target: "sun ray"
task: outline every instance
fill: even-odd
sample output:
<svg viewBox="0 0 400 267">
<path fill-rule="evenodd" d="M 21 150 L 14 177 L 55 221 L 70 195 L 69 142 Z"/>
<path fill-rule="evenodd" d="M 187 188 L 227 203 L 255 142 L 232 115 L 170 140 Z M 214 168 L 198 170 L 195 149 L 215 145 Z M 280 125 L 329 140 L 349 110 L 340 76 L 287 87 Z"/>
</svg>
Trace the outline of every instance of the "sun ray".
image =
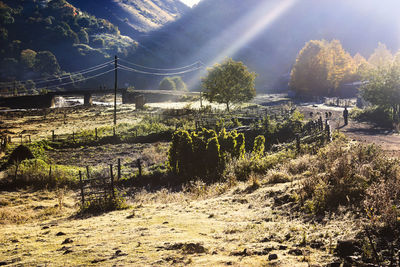
<svg viewBox="0 0 400 267">
<path fill-rule="evenodd" d="M 201 49 L 198 55 L 202 55 L 207 54 L 207 51 L 219 50 L 223 49 L 223 52 L 216 57 L 206 61 L 206 65 L 211 66 L 227 57 L 232 57 L 242 48 L 249 43 L 267 28 L 283 14 L 291 8 L 299 0 L 291 0 L 269 1 L 264 0 L 260 4 L 255 6 L 252 12 L 246 15 L 228 29 L 223 32 L 219 37 L 211 41 Z M 189 86 L 196 84 L 201 76 L 205 76 L 206 70 L 200 72 L 188 82 Z M 222 46 L 227 43 L 231 44 L 227 48 Z"/>
</svg>

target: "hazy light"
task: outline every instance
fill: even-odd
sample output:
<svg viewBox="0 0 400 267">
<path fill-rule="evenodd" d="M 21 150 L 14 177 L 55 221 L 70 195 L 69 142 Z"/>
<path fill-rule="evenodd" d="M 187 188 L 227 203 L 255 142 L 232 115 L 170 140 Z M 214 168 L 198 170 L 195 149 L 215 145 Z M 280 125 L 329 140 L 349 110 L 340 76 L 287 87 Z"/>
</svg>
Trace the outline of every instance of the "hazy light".
<svg viewBox="0 0 400 267">
<path fill-rule="evenodd" d="M 253 40 L 262 32 L 266 29 L 277 19 L 294 5 L 299 0 L 291 0 L 269 1 L 263 0 L 260 4 L 255 6 L 251 12 L 243 17 L 236 23 L 222 33 L 219 37 L 214 40 L 211 40 L 206 46 L 202 48 L 198 55 L 200 56 L 207 53 L 207 51 L 213 51 L 217 50 L 219 51 L 224 51 L 216 57 L 206 62 L 207 67 L 222 61 L 227 57 L 232 57 L 242 48 Z M 205 70 L 188 82 L 189 86 L 194 85 L 199 78 L 205 75 L 206 71 Z M 230 44 L 230 45 L 221 47 L 222 43 L 223 45 Z"/>
<path fill-rule="evenodd" d="M 247 16 L 246 20 L 250 21 L 253 26 L 249 27 L 247 31 L 244 31 L 242 36 L 237 36 L 237 41 L 233 43 L 221 54 L 210 63 L 215 63 L 220 62 L 226 57 L 230 57 L 234 55 L 243 47 L 250 42 L 256 37 L 271 24 L 277 19 L 294 4 L 298 0 L 284 0 L 276 6 L 271 10 L 270 3 L 267 1 L 263 4 L 257 8 Z M 257 21 L 253 23 L 255 18 Z M 248 22 L 244 24 L 249 24 Z"/>
<path fill-rule="evenodd" d="M 191 7 L 199 2 L 201 0 L 182 0 L 180 1 Z"/>
</svg>

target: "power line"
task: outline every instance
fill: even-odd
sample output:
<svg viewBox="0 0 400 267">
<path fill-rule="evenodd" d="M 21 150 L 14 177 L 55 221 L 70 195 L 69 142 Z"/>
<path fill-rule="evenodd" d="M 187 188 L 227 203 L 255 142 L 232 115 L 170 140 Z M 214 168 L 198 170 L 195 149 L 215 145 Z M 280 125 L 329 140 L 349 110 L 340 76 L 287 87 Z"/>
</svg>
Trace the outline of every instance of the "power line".
<svg viewBox="0 0 400 267">
<path fill-rule="evenodd" d="M 12 85 L 15 83 L 25 83 L 25 85 L 28 81 L 32 81 L 36 83 L 42 83 L 60 80 L 71 77 L 72 76 L 79 76 L 77 75 L 93 72 L 106 67 L 114 61 L 109 61 L 104 63 L 88 68 L 78 71 L 67 74 L 62 75 L 57 78 L 49 79 L 48 80 L 44 78 L 32 80 L 15 81 L 9 82 L 0 82 L 0 85 Z"/>
<path fill-rule="evenodd" d="M 197 65 L 205 65 L 200 61 L 196 61 L 196 62 L 186 66 L 175 68 L 168 68 L 162 69 L 164 68 L 156 68 L 148 67 L 134 63 L 128 61 L 123 59 L 118 59 L 121 61 L 133 66 L 142 68 L 150 70 L 161 71 L 174 71 L 181 70 L 185 69 L 190 68 Z"/>
<path fill-rule="evenodd" d="M 148 72 L 135 69 L 119 64 L 118 65 L 119 69 L 132 72 L 149 75 L 163 76 L 167 76 L 178 75 L 187 73 L 195 71 L 203 68 L 204 67 L 200 67 L 189 69 L 184 71 L 172 73 L 160 73 Z"/>
<path fill-rule="evenodd" d="M 101 76 L 111 72 L 115 70 L 113 69 L 112 69 L 92 76 L 83 78 L 83 79 L 78 80 L 64 83 L 47 87 L 38 88 L 35 90 L 50 89 L 55 88 L 57 87 L 71 84 L 76 83 L 82 82 L 87 80 Z"/>
</svg>

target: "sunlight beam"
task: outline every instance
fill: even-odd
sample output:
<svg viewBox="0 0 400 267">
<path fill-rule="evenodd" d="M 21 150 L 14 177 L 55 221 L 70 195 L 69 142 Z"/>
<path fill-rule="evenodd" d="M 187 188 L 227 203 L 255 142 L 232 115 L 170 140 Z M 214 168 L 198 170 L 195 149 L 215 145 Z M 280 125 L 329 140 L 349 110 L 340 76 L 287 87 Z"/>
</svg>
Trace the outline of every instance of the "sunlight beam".
<svg viewBox="0 0 400 267">
<path fill-rule="evenodd" d="M 266 29 L 282 15 L 292 7 L 299 0 L 291 0 L 269 1 L 264 0 L 258 5 L 254 7 L 253 11 L 246 15 L 236 23 L 222 33 L 219 37 L 211 41 L 198 53 L 199 57 L 204 54 L 207 54 L 207 51 L 220 50 L 224 51 L 216 57 L 206 62 L 206 66 L 211 66 L 222 61 L 227 57 L 233 57 L 238 51 L 255 38 L 264 30 Z M 188 82 L 188 86 L 192 86 L 196 84 L 200 78 L 206 74 L 206 69 L 205 71 L 200 72 Z M 227 43 L 230 44 L 227 48 L 221 46 L 227 44 Z"/>
</svg>

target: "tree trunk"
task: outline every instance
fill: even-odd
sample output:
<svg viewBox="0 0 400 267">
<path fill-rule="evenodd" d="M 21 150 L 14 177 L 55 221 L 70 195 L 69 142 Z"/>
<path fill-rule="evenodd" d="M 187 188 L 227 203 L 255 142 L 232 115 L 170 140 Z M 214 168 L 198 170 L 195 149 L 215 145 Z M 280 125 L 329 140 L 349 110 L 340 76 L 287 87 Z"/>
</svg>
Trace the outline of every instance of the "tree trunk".
<svg viewBox="0 0 400 267">
<path fill-rule="evenodd" d="M 230 111 L 230 109 L 229 102 L 226 102 L 227 110 L 229 113 Z"/>
</svg>

